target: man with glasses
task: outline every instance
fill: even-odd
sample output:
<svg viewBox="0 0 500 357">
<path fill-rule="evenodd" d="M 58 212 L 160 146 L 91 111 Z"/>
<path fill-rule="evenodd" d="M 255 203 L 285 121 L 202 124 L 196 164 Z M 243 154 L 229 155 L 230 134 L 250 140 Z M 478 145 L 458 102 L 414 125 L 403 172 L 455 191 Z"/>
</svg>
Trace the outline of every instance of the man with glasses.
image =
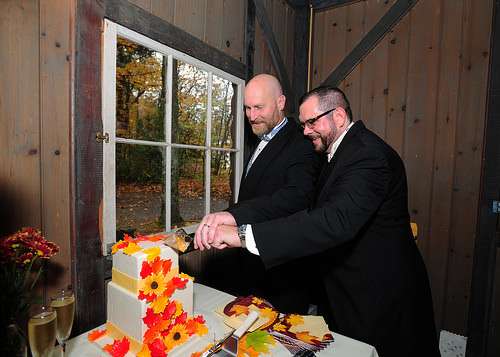
<svg viewBox="0 0 500 357">
<path fill-rule="evenodd" d="M 260 140 L 245 164 L 238 197 L 238 203 L 228 208 L 227 211 L 210 214 L 204 217 L 196 231 L 197 236 L 213 234 L 219 224 L 243 225 L 256 223 L 290 215 L 308 207 L 314 198 L 315 182 L 319 172 L 321 159 L 315 152 L 310 142 L 303 136 L 302 131 L 296 121 L 285 117 L 284 112 L 286 99 L 279 82 L 275 77 L 267 74 L 260 74 L 251 79 L 246 85 L 244 96 L 245 113 L 253 132 Z M 284 265 L 267 272 L 260 258 L 242 249 L 234 255 L 219 256 L 206 267 L 209 282 L 216 287 L 236 295 L 255 295 L 266 298 L 277 308 L 285 312 L 306 313 L 309 305 L 309 299 L 307 287 L 295 284 L 295 279 L 303 273 L 294 266 Z M 216 281 L 219 276 L 222 281 Z"/>
<path fill-rule="evenodd" d="M 259 256 L 268 268 L 306 257 L 313 257 L 317 264 L 311 267 L 310 275 L 320 275 L 325 305 L 322 310 L 332 330 L 375 346 L 382 357 L 409 356 L 439 356 L 430 288 L 424 263 L 412 237 L 408 210 L 406 176 L 403 163 L 395 151 L 359 121 L 353 123 L 348 101 L 343 92 L 334 87 L 320 87 L 304 95 L 300 103 L 300 119 L 306 136 L 311 140 L 316 151 L 325 153 L 329 162 L 321 171 L 313 207 L 287 217 L 245 226 L 219 226 L 212 240 L 196 240 L 200 249 L 212 246 L 220 249 L 228 247 L 242 247 Z"/>
</svg>

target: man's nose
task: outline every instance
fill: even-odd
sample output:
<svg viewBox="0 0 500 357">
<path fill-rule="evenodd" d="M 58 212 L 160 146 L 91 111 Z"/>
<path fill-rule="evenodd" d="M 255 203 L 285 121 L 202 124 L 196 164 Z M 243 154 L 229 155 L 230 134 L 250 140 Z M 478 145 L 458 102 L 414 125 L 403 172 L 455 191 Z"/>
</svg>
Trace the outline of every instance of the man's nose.
<svg viewBox="0 0 500 357">
<path fill-rule="evenodd" d="M 253 109 L 249 109 L 249 112 L 248 117 L 252 122 L 255 121 L 255 120 L 257 116 L 257 112 Z"/>
<path fill-rule="evenodd" d="M 305 125 L 303 130 L 303 134 L 306 135 L 307 135 L 313 132 L 311 128 L 310 128 L 306 125 Z"/>
</svg>

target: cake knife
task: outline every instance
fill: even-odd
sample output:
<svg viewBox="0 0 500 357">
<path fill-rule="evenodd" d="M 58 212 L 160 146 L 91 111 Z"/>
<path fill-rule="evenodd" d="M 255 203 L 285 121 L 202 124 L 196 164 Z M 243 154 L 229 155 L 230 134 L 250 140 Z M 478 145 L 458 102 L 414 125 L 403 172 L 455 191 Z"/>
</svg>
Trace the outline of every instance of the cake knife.
<svg viewBox="0 0 500 357">
<path fill-rule="evenodd" d="M 239 340 L 253 324 L 259 317 L 259 313 L 255 311 L 251 311 L 241 325 L 236 330 L 233 334 L 231 334 L 223 346 L 223 350 L 231 354 L 231 355 L 236 356 L 238 351 L 238 344 Z"/>
</svg>

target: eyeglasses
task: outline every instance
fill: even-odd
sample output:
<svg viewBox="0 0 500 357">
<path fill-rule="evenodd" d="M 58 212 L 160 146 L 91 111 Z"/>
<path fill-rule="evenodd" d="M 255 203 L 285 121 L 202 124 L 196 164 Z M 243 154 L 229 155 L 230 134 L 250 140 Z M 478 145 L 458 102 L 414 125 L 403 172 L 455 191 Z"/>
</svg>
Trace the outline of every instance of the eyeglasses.
<svg viewBox="0 0 500 357">
<path fill-rule="evenodd" d="M 322 117 L 332 112 L 338 108 L 339 107 L 335 107 L 335 108 L 329 110 L 313 118 L 312 118 L 300 123 L 300 125 L 303 131 L 306 128 L 304 127 L 310 128 L 310 129 L 314 127 L 316 121 Z"/>
</svg>

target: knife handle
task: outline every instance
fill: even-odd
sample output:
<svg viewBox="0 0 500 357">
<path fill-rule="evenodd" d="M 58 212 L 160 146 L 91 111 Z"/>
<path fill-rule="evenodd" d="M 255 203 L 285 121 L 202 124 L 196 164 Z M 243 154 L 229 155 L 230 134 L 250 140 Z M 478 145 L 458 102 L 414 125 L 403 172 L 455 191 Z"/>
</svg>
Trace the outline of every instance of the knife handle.
<svg viewBox="0 0 500 357">
<path fill-rule="evenodd" d="M 259 317 L 259 313 L 255 311 L 251 311 L 242 324 L 234 333 L 234 334 L 237 338 L 241 338 L 243 335 Z"/>
</svg>

